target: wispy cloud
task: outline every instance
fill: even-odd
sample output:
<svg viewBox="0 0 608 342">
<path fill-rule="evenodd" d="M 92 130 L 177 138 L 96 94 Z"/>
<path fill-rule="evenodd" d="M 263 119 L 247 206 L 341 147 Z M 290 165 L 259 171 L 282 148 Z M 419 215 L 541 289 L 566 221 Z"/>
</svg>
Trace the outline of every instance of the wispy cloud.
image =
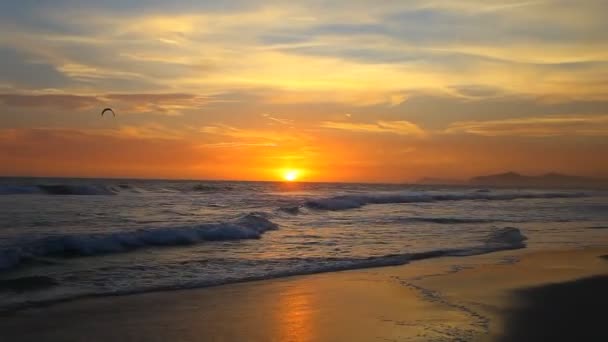
<svg viewBox="0 0 608 342">
<path fill-rule="evenodd" d="M 272 114 L 264 113 L 266 114 L 262 114 L 262 116 L 273 122 L 278 123 L 282 125 L 288 125 L 293 123 L 293 120 L 283 118 L 279 118 L 271 115 Z"/>
<path fill-rule="evenodd" d="M 276 147 L 279 145 L 275 143 L 265 142 L 267 143 L 243 142 L 217 142 L 219 143 L 214 143 L 204 144 L 200 146 L 202 147 L 219 148 L 234 148 L 255 147 Z"/>
<path fill-rule="evenodd" d="M 473 121 L 456 122 L 450 125 L 445 132 L 449 133 L 465 133 L 486 136 L 517 136 L 540 137 L 563 136 L 603 136 L 608 135 L 608 115 L 572 115 L 570 116 L 559 116 L 527 117 L 501 120 Z"/>
<path fill-rule="evenodd" d="M 190 130 L 182 128 L 180 129 L 168 127 L 157 123 L 147 123 L 140 125 L 122 125 L 113 131 L 113 135 L 118 136 L 130 137 L 144 139 L 153 139 L 176 140 L 180 140 L 186 137 Z"/>
<path fill-rule="evenodd" d="M 102 97 L 106 102 L 110 103 L 114 102 L 118 106 L 123 106 L 125 112 L 140 113 L 152 113 L 169 115 L 174 116 L 181 115 L 183 111 L 200 108 L 212 101 L 209 97 L 191 94 L 173 93 L 167 94 L 109 94 Z"/>
<path fill-rule="evenodd" d="M 496 88 L 538 96 L 608 99 L 608 88 L 584 85 L 605 79 L 608 54 L 603 33 L 608 27 L 600 13 L 605 13 L 608 7 L 603 1 L 588 1 L 583 4 L 558 1 L 507 1 L 498 5 L 476 0 L 454 2 L 413 0 L 407 2 L 388 2 L 371 9 L 364 2 L 334 1 L 330 4 L 314 2 L 306 5 L 277 3 L 270 6 L 258 1 L 238 2 L 219 10 L 208 11 L 209 4 L 133 4 L 126 7 L 109 4 L 100 6 L 92 1 L 84 1 L 77 9 L 62 1 L 52 7 L 39 4 L 41 11 L 25 3 L 18 14 L 27 18 L 12 17 L 10 11 L 4 15 L 0 29 L 11 34 L 0 37 L 0 44 L 24 54 L 23 60 L 14 62 L 14 68 L 25 70 L 35 65 L 46 65 L 67 78 L 70 85 L 86 83 L 88 89 L 106 93 L 122 87 L 144 87 L 155 92 L 167 92 L 178 89 L 191 93 L 237 89 L 272 90 L 273 94 L 264 99 L 278 103 L 341 103 L 365 105 L 385 104 L 394 106 L 402 104 L 410 91 L 420 89 L 449 90 L 455 85 L 477 83 L 481 87 Z"/>
<path fill-rule="evenodd" d="M 123 114 L 142 113 L 172 115 L 180 115 L 184 111 L 203 107 L 209 102 L 213 101 L 210 97 L 191 94 L 172 93 L 160 94 L 127 94 L 84 95 L 62 94 L 0 94 L 0 103 L 8 106 L 19 107 L 45 107 L 51 109 L 68 109 L 75 110 L 90 109 L 95 107 L 110 106 Z"/>
<path fill-rule="evenodd" d="M 0 103 L 10 106 L 21 107 L 51 107 L 63 109 L 85 109 L 100 105 L 101 101 L 97 98 L 93 96 L 86 96 L 63 94 L 28 95 L 24 94 L 0 94 Z"/>
<path fill-rule="evenodd" d="M 285 132 L 251 129 L 245 129 L 223 124 L 205 126 L 198 130 L 202 133 L 244 139 L 260 139 L 266 141 L 282 141 L 298 139 L 298 138 Z"/>
<path fill-rule="evenodd" d="M 366 133 L 387 133 L 401 135 L 421 137 L 426 135 L 425 131 L 414 123 L 407 121 L 379 121 L 375 123 L 359 123 L 345 122 L 325 121 L 321 123 L 321 127 L 325 128 L 348 131 Z"/>
</svg>

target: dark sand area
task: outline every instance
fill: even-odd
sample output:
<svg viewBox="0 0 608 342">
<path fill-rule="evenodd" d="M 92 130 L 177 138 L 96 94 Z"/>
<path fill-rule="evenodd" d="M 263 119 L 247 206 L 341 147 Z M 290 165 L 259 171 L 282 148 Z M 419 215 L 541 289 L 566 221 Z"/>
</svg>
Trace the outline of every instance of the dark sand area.
<svg viewBox="0 0 608 342">
<path fill-rule="evenodd" d="M 500 341 L 608 341 L 608 330 L 606 326 L 606 313 L 608 309 L 608 275 L 580 279 L 572 281 L 531 288 L 518 291 L 516 295 L 520 302 L 519 306 L 508 311 L 506 315 L 505 332 Z"/>
<path fill-rule="evenodd" d="M 313 275 L 229 285 L 203 289 L 152 293 L 137 295 L 85 299 L 5 313 L 0 316 L 0 340 L 5 341 L 372 341 L 576 341 L 607 341 L 603 314 L 607 305 L 608 261 L 602 258 L 608 254 L 607 248 L 595 248 L 545 252 L 518 250 L 464 258 L 451 257 L 415 262 L 409 265 Z"/>
</svg>

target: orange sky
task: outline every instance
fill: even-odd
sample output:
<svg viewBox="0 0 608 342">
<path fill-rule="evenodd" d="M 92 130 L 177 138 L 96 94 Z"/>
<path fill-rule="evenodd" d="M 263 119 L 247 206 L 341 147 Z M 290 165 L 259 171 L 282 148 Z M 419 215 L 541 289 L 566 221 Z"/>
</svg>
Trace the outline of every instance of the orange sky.
<svg viewBox="0 0 608 342">
<path fill-rule="evenodd" d="M 339 181 L 404 182 L 426 177 L 458 179 L 511 170 L 535 175 L 551 171 L 608 178 L 608 47 L 606 14 L 608 7 L 605 1 L 506 1 L 498 5 L 483 1 L 389 1 L 373 6 L 364 1 L 259 2 L 255 1 L 173 2 L 151 1 L 144 6 L 132 1 L 82 1 L 76 7 L 68 0 L 59 0 L 50 4 L 0 3 L 0 167 L 0 175 L 276 180 L 288 169 L 298 169 L 301 181 Z M 118 117 L 99 117 L 102 107 L 113 107 Z"/>
</svg>

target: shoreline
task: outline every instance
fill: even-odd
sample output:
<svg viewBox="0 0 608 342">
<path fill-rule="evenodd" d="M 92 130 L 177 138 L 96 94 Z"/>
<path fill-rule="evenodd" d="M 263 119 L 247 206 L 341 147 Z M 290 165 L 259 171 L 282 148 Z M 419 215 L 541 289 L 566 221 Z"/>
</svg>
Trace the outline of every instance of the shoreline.
<svg viewBox="0 0 608 342">
<path fill-rule="evenodd" d="M 43 308 L 78 301 L 111 297 L 135 296 L 149 294 L 200 290 L 226 286 L 259 282 L 288 280 L 292 278 L 347 272 L 365 271 L 371 269 L 377 269 L 408 266 L 415 262 L 427 260 L 446 258 L 466 258 L 483 255 L 515 250 L 520 249 L 519 248 L 508 248 L 491 251 L 480 252 L 477 254 L 468 254 L 458 255 L 457 252 L 463 252 L 460 250 L 454 250 L 454 255 L 442 250 L 426 252 L 414 253 L 410 255 L 394 255 L 393 257 L 409 258 L 406 262 L 373 263 L 363 266 L 358 265 L 354 267 L 335 268 L 330 270 L 311 271 L 307 273 L 297 271 L 292 274 L 283 274 L 276 276 L 256 276 L 212 284 L 197 284 L 190 286 L 152 288 L 140 291 L 136 290 L 123 292 L 83 294 L 78 296 L 54 299 L 38 302 L 30 302 L 26 304 L 17 304 L 13 307 L 9 306 L 0 309 L 0 317 L 17 313 L 21 311 L 36 308 Z M 18 286 L 26 286 L 38 287 L 38 285 L 24 284 L 19 283 L 26 282 L 33 278 L 38 278 L 34 281 L 51 281 L 54 279 L 43 276 L 33 276 L 4 280 L 0 280 L 0 290 L 13 290 Z M 40 288 L 48 287 L 45 285 L 41 285 Z M 370 258 L 370 261 L 376 261 L 376 259 Z M 31 289 L 22 292 L 32 291 Z M 602 257 L 608 258 L 608 255 Z M 378 257 L 379 260 L 384 257 Z"/>
<path fill-rule="evenodd" d="M 195 340 L 312 341 L 349 340 L 362 341 L 381 338 L 396 340 L 471 340 L 488 341 L 499 340 L 506 331 L 508 316 L 522 301 L 517 291 L 601 275 L 608 275 L 608 248 L 592 248 L 548 251 L 512 250 L 466 257 L 447 257 L 423 260 L 404 265 L 343 271 L 230 284 L 204 288 L 104 297 L 84 298 L 3 313 L 0 322 L 0 332 L 10 340 L 20 341 L 125 340 Z M 351 327 L 350 322 L 358 322 L 356 327 Z M 606 295 L 595 293 L 600 298 Z M 93 330 L 96 336 L 89 336 Z"/>
<path fill-rule="evenodd" d="M 381 256 L 353 259 L 345 259 L 345 263 L 313 268 L 292 270 L 262 275 L 252 275 L 242 278 L 213 281 L 202 283 L 192 283 L 128 290 L 108 292 L 88 293 L 30 301 L 14 302 L 0 306 L 0 315 L 27 309 L 33 307 L 42 307 L 74 301 L 97 298 L 134 295 L 150 293 L 202 289 L 251 282 L 276 280 L 300 276 L 349 271 L 363 270 L 374 268 L 402 266 L 425 260 L 450 257 L 455 258 L 463 258 L 512 250 L 525 249 L 527 239 L 518 228 L 504 227 L 506 228 L 497 229 L 487 236 L 486 240 L 478 245 L 468 247 L 441 249 L 399 254 L 389 254 Z M 15 293 L 34 293 L 38 290 L 52 290 L 59 283 L 53 278 L 45 276 L 27 276 L 0 279 L 0 291 L 11 291 Z"/>
</svg>

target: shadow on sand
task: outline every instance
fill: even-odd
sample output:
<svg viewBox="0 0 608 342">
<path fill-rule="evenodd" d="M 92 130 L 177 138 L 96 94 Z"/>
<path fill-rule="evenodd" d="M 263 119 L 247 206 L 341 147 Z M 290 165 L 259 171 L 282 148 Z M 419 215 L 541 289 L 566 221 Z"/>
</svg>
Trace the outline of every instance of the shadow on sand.
<svg viewBox="0 0 608 342">
<path fill-rule="evenodd" d="M 503 342 L 510 341 L 608 341 L 608 275 L 602 275 L 578 280 L 521 290 L 515 294 L 520 304 L 506 314 L 505 334 L 498 340 Z"/>
</svg>

